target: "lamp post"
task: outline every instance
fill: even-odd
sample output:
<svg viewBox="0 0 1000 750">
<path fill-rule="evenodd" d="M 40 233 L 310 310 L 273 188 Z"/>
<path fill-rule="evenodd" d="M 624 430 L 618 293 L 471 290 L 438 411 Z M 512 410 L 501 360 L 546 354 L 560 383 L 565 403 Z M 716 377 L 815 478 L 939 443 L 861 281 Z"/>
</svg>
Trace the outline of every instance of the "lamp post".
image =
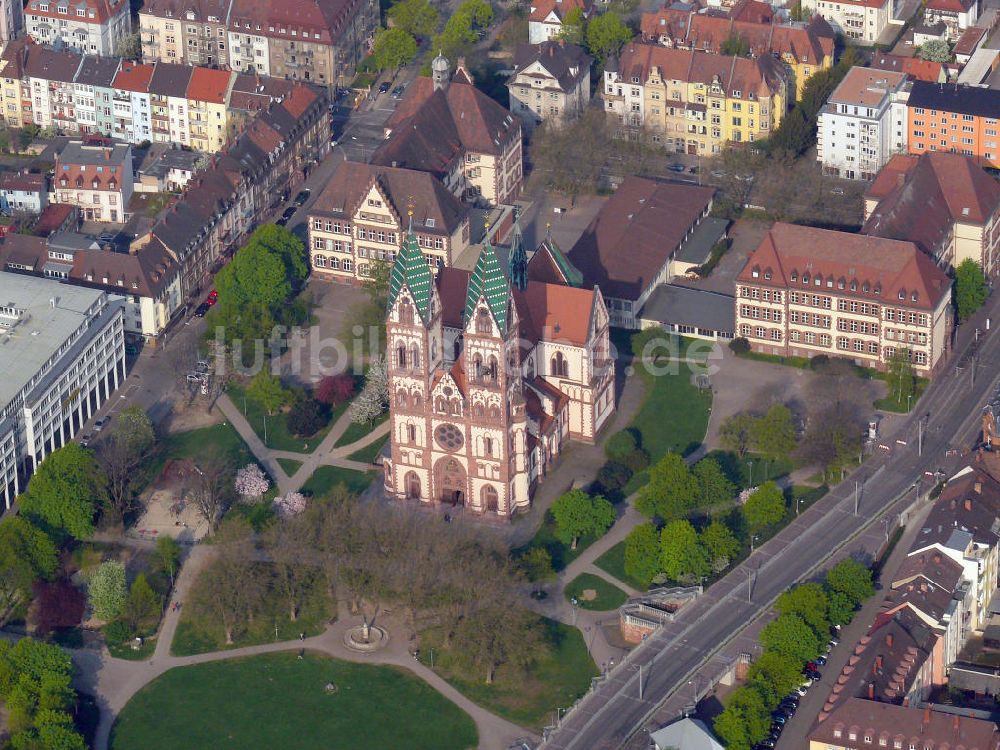
<svg viewBox="0 0 1000 750">
<path fill-rule="evenodd" d="M 754 550 L 754 543 L 759 539 L 759 535 L 755 534 L 751 536 L 750 552 L 752 556 L 752 554 Z"/>
<path fill-rule="evenodd" d="M 753 487 L 752 477 L 753 463 L 753 459 L 747 459 L 747 463 L 749 470 L 749 486 Z"/>
</svg>

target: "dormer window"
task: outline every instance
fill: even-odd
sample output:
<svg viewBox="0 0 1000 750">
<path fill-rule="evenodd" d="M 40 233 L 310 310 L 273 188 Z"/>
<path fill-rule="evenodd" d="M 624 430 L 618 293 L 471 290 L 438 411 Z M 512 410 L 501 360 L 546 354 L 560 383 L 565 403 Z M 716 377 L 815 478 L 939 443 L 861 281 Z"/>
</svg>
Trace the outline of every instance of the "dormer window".
<svg viewBox="0 0 1000 750">
<path fill-rule="evenodd" d="M 732 93 L 732 97 L 735 98 L 741 98 L 741 91 L 737 90 L 733 90 Z"/>
<path fill-rule="evenodd" d="M 900 289 L 898 295 L 898 299 L 901 300 L 905 300 L 906 294 L 904 289 Z"/>
<path fill-rule="evenodd" d="M 911 301 L 915 303 L 918 299 L 918 292 L 914 291 L 911 294 Z"/>
<path fill-rule="evenodd" d="M 631 79 L 631 81 L 633 84 L 637 84 L 641 82 L 640 81 L 639 77 L 635 76 L 634 75 Z"/>
<path fill-rule="evenodd" d="M 797 280 L 797 272 L 793 270 L 791 273 L 790 277 L 790 281 L 792 282 L 796 282 Z"/>
<path fill-rule="evenodd" d="M 817 286 L 821 286 L 822 284 L 822 279 L 820 276 L 816 276 L 814 280 L 814 285 Z"/>
<path fill-rule="evenodd" d="M 826 284 L 828 288 L 833 288 L 834 282 L 832 275 L 831 277 L 828 277 Z"/>
<path fill-rule="evenodd" d="M 842 276 L 838 281 L 838 289 L 843 290 L 845 289 L 846 283 L 845 279 Z"/>
<path fill-rule="evenodd" d="M 804 285 L 809 283 L 810 278 L 810 274 L 807 272 L 802 275 L 802 282 Z"/>
<path fill-rule="evenodd" d="M 759 278 L 760 274 L 760 268 L 755 266 L 752 270 L 751 273 L 752 278 Z"/>
<path fill-rule="evenodd" d="M 870 286 L 868 282 L 867 281 L 863 283 L 862 290 L 864 293 L 868 293 L 870 290 Z"/>
<path fill-rule="evenodd" d="M 856 280 L 852 280 L 850 284 L 850 291 L 852 292 L 856 292 L 858 287 L 857 288 L 857 284 Z"/>
</svg>

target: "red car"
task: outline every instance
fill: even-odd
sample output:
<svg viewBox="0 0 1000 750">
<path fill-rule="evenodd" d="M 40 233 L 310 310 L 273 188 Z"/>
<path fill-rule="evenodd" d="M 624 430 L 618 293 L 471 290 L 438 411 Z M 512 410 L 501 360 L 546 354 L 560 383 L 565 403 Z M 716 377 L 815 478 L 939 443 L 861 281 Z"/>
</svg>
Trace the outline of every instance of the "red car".
<svg viewBox="0 0 1000 750">
<path fill-rule="evenodd" d="M 210 299 L 217 300 L 218 296 L 218 292 L 214 289 L 209 293 L 208 298 Z"/>
</svg>

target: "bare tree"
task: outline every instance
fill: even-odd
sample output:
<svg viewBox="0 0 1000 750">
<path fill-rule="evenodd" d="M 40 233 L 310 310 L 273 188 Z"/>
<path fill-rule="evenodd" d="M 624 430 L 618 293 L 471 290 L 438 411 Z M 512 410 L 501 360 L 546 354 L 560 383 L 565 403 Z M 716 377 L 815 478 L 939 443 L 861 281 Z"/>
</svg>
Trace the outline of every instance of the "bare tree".
<svg viewBox="0 0 1000 750">
<path fill-rule="evenodd" d="M 273 563 L 275 582 L 284 597 L 291 621 L 296 621 L 305 597 L 314 590 L 322 574 L 321 568 L 317 564 L 316 556 L 312 551 L 311 544 L 313 532 L 308 520 L 301 514 L 276 523 L 269 528 L 262 538 L 264 548 Z"/>
<path fill-rule="evenodd" d="M 210 454 L 197 468 L 190 494 L 201 517 L 208 523 L 210 532 L 214 534 L 218 529 L 223 515 L 231 500 L 233 468 L 228 461 L 217 455 Z"/>
<path fill-rule="evenodd" d="M 141 407 L 133 406 L 123 410 L 115 420 L 108 438 L 101 442 L 97 458 L 107 477 L 107 493 L 106 504 L 118 517 L 123 524 L 127 515 L 136 509 L 136 494 L 144 479 L 142 468 L 155 442 L 155 434 L 149 417 Z"/>
<path fill-rule="evenodd" d="M 217 557 L 199 576 L 192 594 L 192 603 L 196 611 L 218 621 L 224 630 L 226 645 L 232 645 L 236 637 L 244 631 L 259 606 L 266 588 L 266 575 L 262 565 L 253 561 L 245 543 L 235 542 L 220 545 Z"/>
</svg>

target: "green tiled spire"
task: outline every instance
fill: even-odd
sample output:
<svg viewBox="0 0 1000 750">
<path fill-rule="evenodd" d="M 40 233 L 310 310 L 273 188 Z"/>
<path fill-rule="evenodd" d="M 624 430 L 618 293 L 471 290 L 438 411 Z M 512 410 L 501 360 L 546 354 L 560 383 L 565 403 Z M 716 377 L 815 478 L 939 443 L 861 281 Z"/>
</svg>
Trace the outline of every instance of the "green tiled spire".
<svg viewBox="0 0 1000 750">
<path fill-rule="evenodd" d="M 551 224 L 546 224 L 546 238 L 544 243 L 550 255 L 564 277 L 568 285 L 574 287 L 582 287 L 583 283 L 583 275 L 569 260 L 552 238 L 551 233 Z"/>
<path fill-rule="evenodd" d="M 527 267 L 528 261 L 524 245 L 521 229 L 519 224 L 519 220 L 515 217 L 514 231 L 511 245 L 509 263 L 509 276 L 511 285 L 523 291 L 526 289 L 528 281 L 527 274 Z"/>
<path fill-rule="evenodd" d="M 432 292 L 433 277 L 426 259 L 420 249 L 412 227 L 412 212 L 411 210 L 407 233 L 402 248 L 395 261 L 390 275 L 388 305 L 390 309 L 394 306 L 402 289 L 407 286 L 424 324 L 430 321 L 430 303 Z"/>
<path fill-rule="evenodd" d="M 507 277 L 491 243 L 489 237 L 489 227 L 487 226 L 486 238 L 469 282 L 464 319 L 466 324 L 471 320 L 481 297 L 485 299 L 502 334 L 506 333 L 507 319 L 507 307 L 510 295 L 510 288 Z"/>
</svg>

